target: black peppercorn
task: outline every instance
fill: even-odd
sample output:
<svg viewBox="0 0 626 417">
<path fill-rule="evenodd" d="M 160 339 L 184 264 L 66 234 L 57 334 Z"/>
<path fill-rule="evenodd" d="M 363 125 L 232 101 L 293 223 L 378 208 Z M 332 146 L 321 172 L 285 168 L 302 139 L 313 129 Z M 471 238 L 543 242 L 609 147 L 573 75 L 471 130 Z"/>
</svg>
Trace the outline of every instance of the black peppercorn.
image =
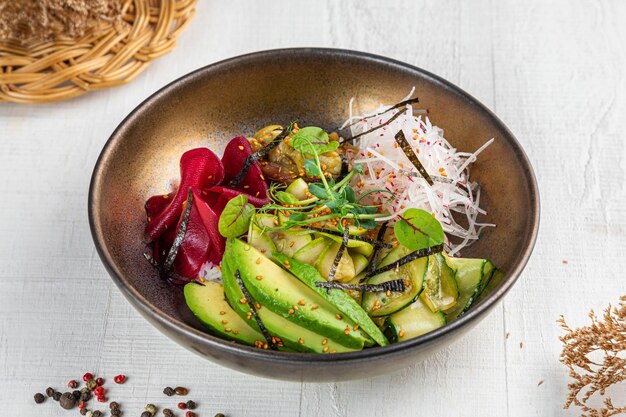
<svg viewBox="0 0 626 417">
<path fill-rule="evenodd" d="M 116 402 L 114 401 L 109 404 L 110 409 L 117 409 L 119 408 L 119 404 Z"/>
<path fill-rule="evenodd" d="M 70 409 L 74 408 L 76 404 L 76 400 L 73 395 L 69 392 L 64 392 L 66 393 L 63 393 L 59 401 L 62 408 L 69 410 Z"/>
<path fill-rule="evenodd" d="M 224 417 L 226 416 L 222 413 L 219 413 L 214 416 L 216 417 Z"/>
<path fill-rule="evenodd" d="M 83 416 L 87 414 L 88 410 L 87 408 L 84 408 L 80 409 L 80 414 L 83 415 Z"/>
<path fill-rule="evenodd" d="M 56 392 L 55 389 L 54 389 L 50 387 L 49 386 L 46 390 L 46 395 L 49 397 L 53 397 L 54 393 Z"/>
<path fill-rule="evenodd" d="M 111 416 L 120 416 L 121 414 L 121 410 L 118 408 L 114 408 L 112 409 L 111 410 Z"/>
<path fill-rule="evenodd" d="M 90 391 L 88 390 L 84 391 L 81 391 L 80 397 L 79 400 L 83 402 L 87 402 L 91 397 L 92 395 Z"/>
<path fill-rule="evenodd" d="M 194 401 L 190 400 L 186 402 L 186 405 L 188 409 L 192 410 L 196 408 L 196 403 Z"/>
<path fill-rule="evenodd" d="M 144 411 L 141 415 L 141 417 L 152 417 L 152 413 L 151 413 L 148 411 Z"/>
<path fill-rule="evenodd" d="M 61 397 L 62 397 L 62 393 L 57 391 L 56 390 L 53 394 L 52 398 L 56 401 L 60 401 Z"/>
<path fill-rule="evenodd" d="M 175 390 L 174 389 L 170 387 L 166 387 L 163 391 L 164 394 L 168 396 L 173 396 L 175 394 Z"/>
<path fill-rule="evenodd" d="M 173 410 L 171 410 L 167 408 L 163 409 L 163 415 L 167 417 L 172 417 L 174 415 L 172 411 Z"/>
<path fill-rule="evenodd" d="M 34 396 L 34 401 L 38 404 L 44 403 L 45 399 L 44 395 L 40 393 L 36 393 Z"/>
<path fill-rule="evenodd" d="M 97 410 L 93 412 L 92 417 L 102 417 L 102 412 L 98 410 Z"/>
<path fill-rule="evenodd" d="M 178 386 L 174 389 L 176 394 L 181 396 L 185 396 L 188 394 L 188 390 L 187 388 Z"/>
<path fill-rule="evenodd" d="M 80 400 L 82 394 L 81 391 L 77 390 L 76 390 L 72 392 L 72 394 L 77 401 Z"/>
</svg>

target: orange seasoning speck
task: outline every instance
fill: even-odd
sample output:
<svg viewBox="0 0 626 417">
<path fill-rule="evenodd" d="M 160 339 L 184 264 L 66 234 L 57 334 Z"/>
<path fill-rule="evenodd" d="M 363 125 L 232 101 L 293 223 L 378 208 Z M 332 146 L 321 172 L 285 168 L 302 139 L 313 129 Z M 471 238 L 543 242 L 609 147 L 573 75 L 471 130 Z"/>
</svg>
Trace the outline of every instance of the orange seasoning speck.
<svg viewBox="0 0 626 417">
<path fill-rule="evenodd" d="M 341 314 L 337 313 L 336 316 L 337 319 L 341 320 L 342 318 Z"/>
<path fill-rule="evenodd" d="M 240 145 L 238 146 L 239 150 L 243 151 L 244 150 L 244 146 Z"/>
<path fill-rule="evenodd" d="M 301 338 L 299 338 L 299 343 L 302 344 L 304 343 L 304 340 Z"/>
<path fill-rule="evenodd" d="M 319 308 L 318 307 L 317 305 L 312 305 L 311 308 L 311 310 L 315 310 Z"/>
<path fill-rule="evenodd" d="M 294 312 L 294 309 L 289 309 L 288 312 L 289 315 L 294 314 L 295 310 Z"/>
<path fill-rule="evenodd" d="M 262 280 L 263 278 L 263 276 L 261 275 L 259 275 L 257 276 L 256 277 L 257 280 Z"/>
<path fill-rule="evenodd" d="M 326 346 L 323 348 L 323 352 L 328 352 L 329 349 L 328 346 Z"/>
<path fill-rule="evenodd" d="M 404 330 L 400 330 L 398 334 L 399 337 L 404 337 L 405 333 Z"/>
<path fill-rule="evenodd" d="M 256 264 L 260 264 L 262 261 L 263 260 L 259 257 L 258 259 L 257 257 Z"/>
</svg>

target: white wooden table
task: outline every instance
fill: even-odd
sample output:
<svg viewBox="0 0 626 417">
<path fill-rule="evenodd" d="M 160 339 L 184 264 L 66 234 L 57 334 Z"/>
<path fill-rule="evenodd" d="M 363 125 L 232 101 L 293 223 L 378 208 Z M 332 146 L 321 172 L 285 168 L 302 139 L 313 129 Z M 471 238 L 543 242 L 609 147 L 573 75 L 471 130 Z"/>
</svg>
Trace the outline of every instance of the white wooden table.
<svg viewBox="0 0 626 417">
<path fill-rule="evenodd" d="M 86 369 L 110 379 L 121 371 L 130 377 L 125 386 L 110 385 L 110 397 L 122 402 L 127 416 L 138 416 L 146 402 L 172 406 L 160 392 L 165 385 L 188 385 L 203 417 L 221 411 L 232 417 L 295 416 L 531 416 L 578 415 L 562 409 L 568 376 L 558 361 L 561 333 L 554 321 L 563 313 L 574 324 L 584 324 L 588 308 L 600 308 L 626 292 L 624 275 L 626 242 L 625 136 L 626 124 L 626 2 L 620 0 L 430 1 L 254 1 L 204 1 L 176 50 L 157 61 L 130 85 L 86 95 L 66 102 L 49 105 L 0 105 L 0 398 L 2 416 L 71 415 L 54 404 L 35 405 L 31 395 L 50 386 L 62 388 L 70 377 L 80 377 Z M 396 374 L 360 381 L 332 384 L 285 383 L 254 378 L 212 364 L 184 350 L 151 327 L 120 295 L 97 258 L 87 222 L 87 191 L 92 168 L 107 137 L 126 114 L 150 94 L 168 82 L 200 66 L 243 53 L 288 46 L 321 46 L 363 50 L 402 60 L 441 75 L 477 97 L 500 116 L 518 137 L 535 166 L 542 197 L 541 233 L 532 258 L 522 277 L 503 303 L 467 337 L 430 360 Z M 626 393 L 623 389 L 613 400 L 624 404 Z"/>
</svg>

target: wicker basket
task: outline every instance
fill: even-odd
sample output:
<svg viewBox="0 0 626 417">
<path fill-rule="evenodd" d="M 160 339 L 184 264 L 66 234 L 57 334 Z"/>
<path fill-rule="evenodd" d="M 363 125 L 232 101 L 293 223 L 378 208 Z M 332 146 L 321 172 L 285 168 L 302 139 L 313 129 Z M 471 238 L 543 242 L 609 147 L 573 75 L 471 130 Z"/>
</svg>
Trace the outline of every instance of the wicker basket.
<svg viewBox="0 0 626 417">
<path fill-rule="evenodd" d="M 0 100 L 21 103 L 43 103 L 68 99 L 92 90 L 125 84 L 133 79 L 149 65 L 150 61 L 172 50 L 179 35 L 185 28 L 194 14 L 197 0 L 125 0 L 123 7 L 123 20 L 129 24 L 121 30 L 108 23 L 101 23 L 91 29 L 79 39 L 44 42 L 26 46 L 11 42 L 0 42 Z"/>
</svg>

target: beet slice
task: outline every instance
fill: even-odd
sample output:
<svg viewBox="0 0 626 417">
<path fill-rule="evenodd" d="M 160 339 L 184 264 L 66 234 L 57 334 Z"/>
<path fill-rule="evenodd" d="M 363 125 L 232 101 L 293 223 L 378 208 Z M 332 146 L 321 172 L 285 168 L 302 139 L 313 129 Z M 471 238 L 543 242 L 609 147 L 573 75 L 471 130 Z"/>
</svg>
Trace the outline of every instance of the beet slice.
<svg viewBox="0 0 626 417">
<path fill-rule="evenodd" d="M 146 228 L 146 236 L 150 242 L 154 241 L 164 234 L 168 228 L 173 228 L 182 213 L 182 204 L 186 199 L 189 188 L 197 190 L 219 184 L 224 180 L 224 168 L 220 160 L 217 155 L 207 148 L 197 148 L 186 152 L 182 156 L 180 162 L 180 170 L 181 182 L 175 195 L 171 200 L 170 204 L 152 217 Z M 146 204 L 146 209 L 158 206 L 157 200 L 153 201 L 148 200 Z"/>
<path fill-rule="evenodd" d="M 224 186 L 228 186 L 229 182 L 237 176 L 243 168 L 247 158 L 253 153 L 247 138 L 239 136 L 232 139 L 227 145 L 221 160 L 225 170 Z M 258 162 L 254 162 L 250 167 L 247 173 L 244 177 L 234 188 L 234 189 L 255 197 L 263 199 L 268 199 L 268 186 L 263 175 L 263 173 Z"/>
<path fill-rule="evenodd" d="M 214 186 L 203 191 L 201 196 L 209 205 L 218 217 L 218 220 L 222 212 L 228 201 L 241 194 L 245 194 L 248 198 L 248 202 L 256 207 L 261 207 L 270 202 L 269 198 L 259 198 L 248 194 L 242 191 L 222 186 Z"/>
<path fill-rule="evenodd" d="M 213 209 L 202 199 L 200 194 L 194 191 L 194 200 L 196 207 L 211 243 L 211 247 L 209 253 L 208 260 L 217 265 L 221 262 L 224 253 L 226 240 L 219 232 L 218 225 L 219 215 L 217 215 Z"/>
</svg>

